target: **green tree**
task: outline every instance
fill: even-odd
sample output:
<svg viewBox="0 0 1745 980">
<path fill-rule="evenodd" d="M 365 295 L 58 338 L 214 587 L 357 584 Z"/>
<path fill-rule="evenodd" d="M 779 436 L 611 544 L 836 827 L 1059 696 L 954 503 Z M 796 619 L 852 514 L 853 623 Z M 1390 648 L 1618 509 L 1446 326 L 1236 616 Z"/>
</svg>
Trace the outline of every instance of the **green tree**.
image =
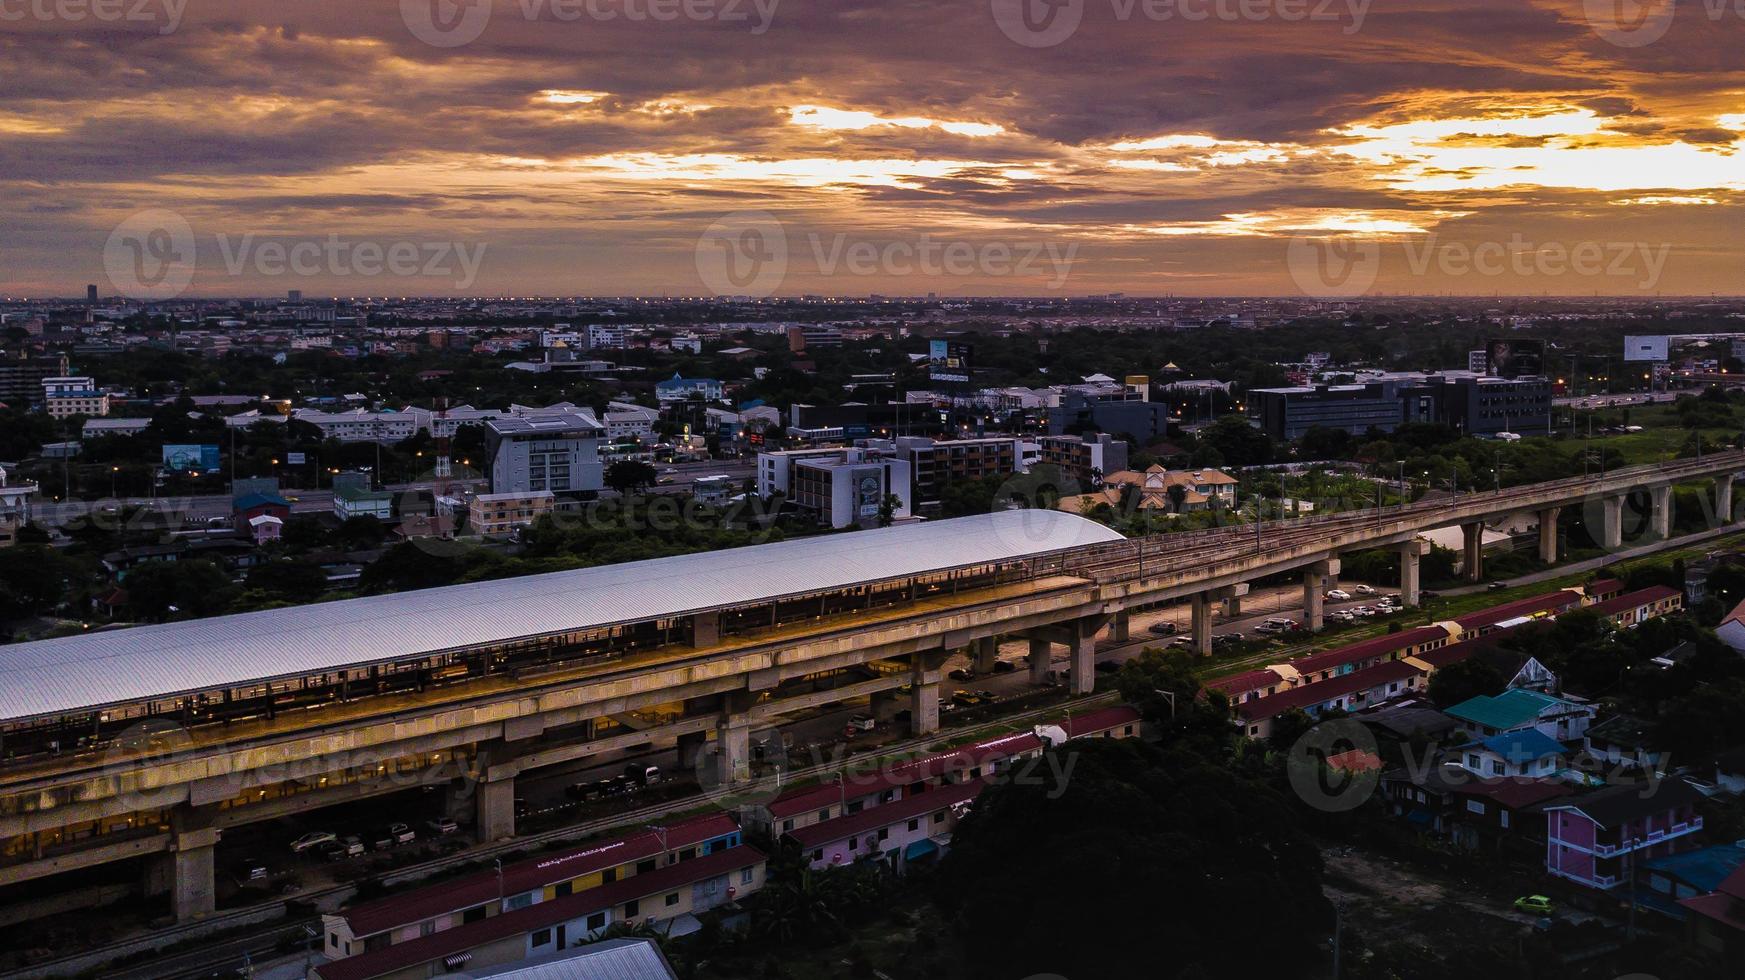
<svg viewBox="0 0 1745 980">
<path fill-rule="evenodd" d="M 603 478 L 605 485 L 622 495 L 628 495 L 655 486 L 659 474 L 651 464 L 638 460 L 626 459 L 617 461 L 606 467 Z"/>
<path fill-rule="evenodd" d="M 1430 699 L 1445 709 L 1480 695 L 1495 695 L 1501 692 L 1508 679 L 1488 658 L 1474 657 L 1439 668 L 1431 677 L 1428 692 Z"/>
<path fill-rule="evenodd" d="M 213 562 L 197 559 L 173 561 L 149 561 L 130 570 L 123 580 L 129 607 L 136 618 L 158 621 L 173 618 L 187 618 L 213 615 L 223 610 L 237 591 L 229 576 Z"/>
</svg>

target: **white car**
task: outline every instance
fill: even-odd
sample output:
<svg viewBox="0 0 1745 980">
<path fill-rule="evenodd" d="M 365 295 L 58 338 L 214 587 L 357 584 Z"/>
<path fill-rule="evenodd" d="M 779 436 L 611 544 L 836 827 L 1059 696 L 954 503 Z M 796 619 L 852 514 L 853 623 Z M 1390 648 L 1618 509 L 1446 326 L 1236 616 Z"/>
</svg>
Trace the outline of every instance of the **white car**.
<svg viewBox="0 0 1745 980">
<path fill-rule="evenodd" d="M 1341 589 L 1328 590 L 1324 595 L 1324 599 L 1328 601 L 1348 601 L 1352 598 L 1351 594 Z"/>
<path fill-rule="evenodd" d="M 1326 614 L 1327 619 L 1339 622 L 1353 622 L 1357 618 L 1350 610 L 1337 610 Z"/>
<path fill-rule="evenodd" d="M 300 853 L 337 840 L 336 835 L 330 832 L 309 832 L 291 842 L 290 846 L 293 853 Z"/>
<path fill-rule="evenodd" d="M 1368 617 L 1376 615 L 1376 611 L 1373 607 L 1366 605 L 1354 607 L 1349 611 L 1355 615 L 1361 617 Z"/>
<path fill-rule="evenodd" d="M 1372 596 L 1377 594 L 1377 590 L 1372 586 L 1365 584 L 1360 584 L 1354 587 L 1355 594 L 1361 596 Z"/>
</svg>

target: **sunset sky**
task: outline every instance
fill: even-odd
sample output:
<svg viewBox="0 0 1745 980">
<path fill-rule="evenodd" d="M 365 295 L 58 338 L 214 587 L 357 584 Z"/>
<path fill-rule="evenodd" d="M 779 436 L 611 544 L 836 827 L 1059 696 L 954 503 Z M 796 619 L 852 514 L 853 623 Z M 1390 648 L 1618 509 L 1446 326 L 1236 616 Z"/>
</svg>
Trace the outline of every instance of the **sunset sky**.
<svg viewBox="0 0 1745 980">
<path fill-rule="evenodd" d="M 781 265 L 742 291 L 860 295 L 1300 294 L 1313 291 L 1313 259 L 1332 247 L 1374 264 L 1361 287 L 1387 293 L 1745 294 L 1745 18 L 1717 0 L 1649 8 L 1639 20 L 1617 21 L 1615 0 L 1272 0 L 1183 0 L 1150 16 L 1127 0 L 1070 0 L 1024 19 L 1017 0 L 600 0 L 563 7 L 564 0 L 185 0 L 123 0 L 146 20 L 104 21 L 66 0 L 0 0 L 0 292 L 15 295 L 114 293 L 104 260 L 116 227 L 142 210 L 173 212 L 192 230 L 199 254 L 187 295 L 690 294 L 723 289 L 707 269 L 722 245 Z M 475 276 L 458 268 L 341 275 L 327 257 L 302 272 L 276 270 L 255 251 L 267 242 L 414 247 L 430 259 L 448 245 L 481 252 Z M 950 244 L 962 262 L 923 270 L 905 256 Z"/>
</svg>

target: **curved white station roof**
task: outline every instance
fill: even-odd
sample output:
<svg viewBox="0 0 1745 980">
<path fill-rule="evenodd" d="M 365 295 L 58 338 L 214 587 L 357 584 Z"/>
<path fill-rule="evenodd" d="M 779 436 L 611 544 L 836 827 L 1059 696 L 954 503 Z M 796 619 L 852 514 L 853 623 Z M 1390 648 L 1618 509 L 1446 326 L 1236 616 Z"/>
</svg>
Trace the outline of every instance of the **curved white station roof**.
<svg viewBox="0 0 1745 980">
<path fill-rule="evenodd" d="M 424 653 L 665 617 L 1034 555 L 1123 539 L 1120 534 L 1087 519 L 1060 511 L 1031 509 L 799 539 L 740 548 L 36 641 L 0 647 L 0 719 L 16 719 L 417 656 Z"/>
</svg>

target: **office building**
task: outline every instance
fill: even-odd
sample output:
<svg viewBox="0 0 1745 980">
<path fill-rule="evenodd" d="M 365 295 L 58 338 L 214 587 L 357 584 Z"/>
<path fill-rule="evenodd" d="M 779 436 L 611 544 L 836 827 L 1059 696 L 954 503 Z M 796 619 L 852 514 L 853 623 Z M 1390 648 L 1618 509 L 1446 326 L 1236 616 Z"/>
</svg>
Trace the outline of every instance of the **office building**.
<svg viewBox="0 0 1745 980">
<path fill-rule="evenodd" d="M 911 470 L 916 501 L 937 501 L 944 487 L 953 481 L 972 481 L 991 476 L 1004 476 L 1019 472 L 1021 465 L 1019 441 L 1012 437 L 994 437 L 952 440 L 937 440 L 916 436 L 895 439 L 896 453 L 907 460 Z"/>
<path fill-rule="evenodd" d="M 29 407 L 41 405 L 44 395 L 43 379 L 66 375 L 69 369 L 67 359 L 63 354 L 34 357 L 0 357 L 0 401 L 15 407 Z"/>
<path fill-rule="evenodd" d="M 95 306 L 99 300 L 97 284 L 87 284 L 86 289 L 86 300 L 88 305 Z"/>
<path fill-rule="evenodd" d="M 911 514 L 912 478 L 909 461 L 868 450 L 856 448 L 760 452 L 757 471 L 758 493 L 765 498 L 780 493 L 797 507 L 816 514 L 821 522 L 838 529 L 853 524 L 876 525 L 888 494 L 897 496 L 892 518 L 907 518 Z"/>
<path fill-rule="evenodd" d="M 1062 475 L 1082 488 L 1091 488 L 1101 485 L 1104 475 L 1128 469 L 1128 447 L 1126 442 L 1114 439 L 1105 432 L 1092 437 L 1061 435 L 1042 436 L 1038 440 L 1041 452 L 1041 464 L 1058 468 Z"/>
<path fill-rule="evenodd" d="M 1249 414 L 1270 437 L 1282 441 L 1297 440 L 1313 428 L 1340 429 L 1359 436 L 1373 429 L 1379 432 L 1391 432 L 1402 421 L 1402 406 L 1398 385 L 1387 380 L 1363 384 L 1302 386 L 1251 390 L 1248 396 Z"/>
<path fill-rule="evenodd" d="M 604 485 L 598 445 L 607 432 L 591 414 L 577 411 L 563 415 L 496 419 L 485 423 L 493 457 L 491 480 L 493 494 L 549 491 L 560 497 L 594 496 Z"/>
<path fill-rule="evenodd" d="M 553 511 L 556 497 L 550 490 L 532 492 L 480 494 L 472 498 L 468 506 L 468 526 L 474 533 L 482 535 L 505 535 L 516 528 L 531 525 L 540 517 Z"/>
<path fill-rule="evenodd" d="M 52 418 L 61 419 L 77 416 L 107 416 L 109 409 L 109 395 L 97 389 L 94 378 L 79 376 L 45 377 L 41 381 L 43 407 Z"/>
<path fill-rule="evenodd" d="M 1450 425 L 1465 436 L 1494 437 L 1504 432 L 1522 435 L 1545 435 L 1550 433 L 1553 384 L 1547 379 L 1538 376 L 1508 379 L 1480 376 L 1426 375 L 1420 383 L 1401 388 L 1401 396 L 1405 401 L 1404 418 L 1408 421 L 1430 421 Z"/>
</svg>

